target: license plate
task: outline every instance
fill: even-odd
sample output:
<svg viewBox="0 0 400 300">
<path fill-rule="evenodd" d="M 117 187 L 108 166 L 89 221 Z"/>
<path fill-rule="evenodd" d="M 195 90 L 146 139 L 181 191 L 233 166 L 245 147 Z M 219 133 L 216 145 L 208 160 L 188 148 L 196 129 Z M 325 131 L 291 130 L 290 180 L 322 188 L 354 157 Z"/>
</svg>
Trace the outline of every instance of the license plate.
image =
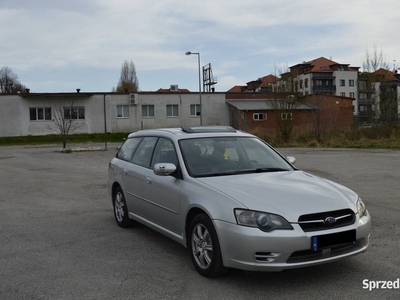
<svg viewBox="0 0 400 300">
<path fill-rule="evenodd" d="M 311 246 L 312 246 L 313 251 L 317 251 L 322 249 L 331 248 L 334 246 L 336 246 L 344 244 L 350 244 L 355 242 L 356 238 L 356 230 L 352 230 L 348 231 L 330 234 L 325 235 L 313 236 L 311 240 L 312 244 Z"/>
</svg>

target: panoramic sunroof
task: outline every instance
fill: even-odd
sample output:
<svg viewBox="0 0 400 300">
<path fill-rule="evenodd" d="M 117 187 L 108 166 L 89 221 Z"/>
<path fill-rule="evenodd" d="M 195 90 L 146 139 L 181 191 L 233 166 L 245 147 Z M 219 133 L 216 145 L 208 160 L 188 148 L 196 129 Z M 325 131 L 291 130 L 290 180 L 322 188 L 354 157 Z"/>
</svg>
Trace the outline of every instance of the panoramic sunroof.
<svg viewBox="0 0 400 300">
<path fill-rule="evenodd" d="M 201 126 L 197 127 L 181 127 L 184 132 L 189 133 L 200 133 L 219 132 L 235 132 L 237 131 L 233 128 L 229 126 Z"/>
</svg>

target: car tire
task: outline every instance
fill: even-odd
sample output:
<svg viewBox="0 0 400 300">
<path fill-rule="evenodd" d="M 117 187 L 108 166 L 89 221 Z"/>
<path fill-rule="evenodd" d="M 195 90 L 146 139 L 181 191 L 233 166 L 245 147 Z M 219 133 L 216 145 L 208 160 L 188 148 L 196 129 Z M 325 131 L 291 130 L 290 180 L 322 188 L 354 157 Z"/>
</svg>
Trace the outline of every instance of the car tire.
<svg viewBox="0 0 400 300">
<path fill-rule="evenodd" d="M 131 226 L 133 222 L 131 219 L 129 219 L 128 211 L 123 191 L 122 191 L 121 187 L 118 186 L 115 191 L 113 197 L 113 201 L 114 215 L 117 225 L 123 228 L 126 228 Z"/>
<path fill-rule="evenodd" d="M 215 277 L 223 275 L 227 273 L 227 269 L 223 265 L 222 256 L 217 234 L 210 218 L 205 214 L 198 214 L 191 222 L 189 228 L 189 235 L 188 248 L 189 248 L 192 261 L 196 269 L 202 276 L 209 277 Z"/>
</svg>

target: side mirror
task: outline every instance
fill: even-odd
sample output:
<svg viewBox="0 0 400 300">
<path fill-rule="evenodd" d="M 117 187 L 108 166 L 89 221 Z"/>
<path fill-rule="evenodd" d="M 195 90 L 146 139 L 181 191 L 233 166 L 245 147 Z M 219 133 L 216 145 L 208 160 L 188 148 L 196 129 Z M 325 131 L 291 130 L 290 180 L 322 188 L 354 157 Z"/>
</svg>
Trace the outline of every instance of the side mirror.
<svg viewBox="0 0 400 300">
<path fill-rule="evenodd" d="M 296 158 L 292 156 L 287 156 L 289 157 L 286 157 L 288 161 L 290 164 L 295 165 L 296 163 Z"/>
<path fill-rule="evenodd" d="M 176 171 L 176 167 L 174 164 L 170 163 L 157 163 L 159 164 L 155 164 L 153 170 L 156 175 L 163 176 L 167 176 L 175 172 Z"/>
</svg>

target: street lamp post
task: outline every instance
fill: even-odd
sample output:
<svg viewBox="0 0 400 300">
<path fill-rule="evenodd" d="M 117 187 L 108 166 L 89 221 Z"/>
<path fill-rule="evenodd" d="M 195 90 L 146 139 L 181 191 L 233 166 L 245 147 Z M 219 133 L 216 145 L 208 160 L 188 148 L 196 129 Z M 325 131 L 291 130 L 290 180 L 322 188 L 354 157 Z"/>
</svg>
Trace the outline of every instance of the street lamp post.
<svg viewBox="0 0 400 300">
<path fill-rule="evenodd" d="M 198 75 L 199 85 L 199 93 L 200 111 L 200 125 L 202 125 L 202 116 L 203 112 L 202 107 L 202 103 L 201 86 L 201 76 L 200 59 L 200 53 L 198 52 L 194 52 L 188 51 L 184 54 L 189 55 L 197 55 L 198 57 L 198 69 L 199 77 Z"/>
</svg>

